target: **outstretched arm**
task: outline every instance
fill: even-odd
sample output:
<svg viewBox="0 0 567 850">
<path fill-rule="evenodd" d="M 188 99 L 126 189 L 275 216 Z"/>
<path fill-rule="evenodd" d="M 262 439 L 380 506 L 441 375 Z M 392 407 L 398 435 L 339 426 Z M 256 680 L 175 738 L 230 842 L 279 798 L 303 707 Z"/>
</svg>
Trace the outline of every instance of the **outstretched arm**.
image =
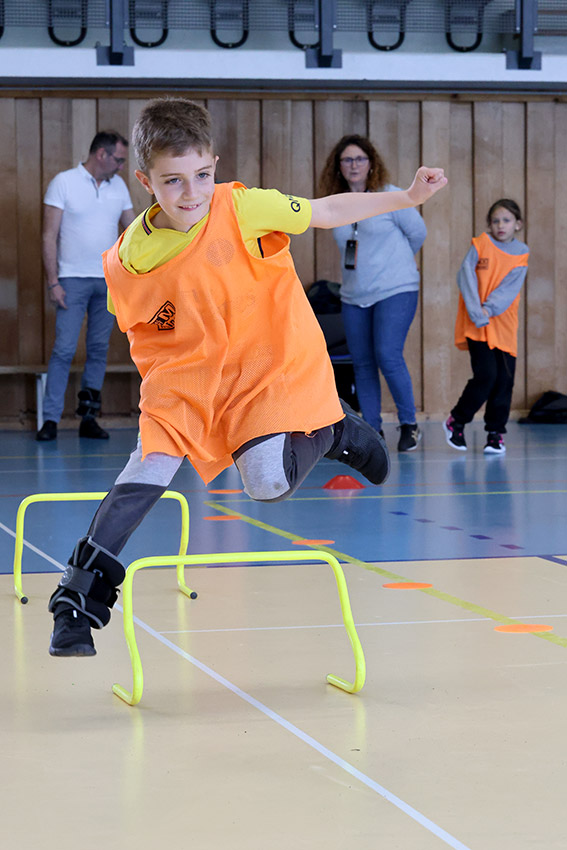
<svg viewBox="0 0 567 850">
<path fill-rule="evenodd" d="M 381 214 L 420 205 L 424 203 L 448 182 L 441 168 L 422 167 L 417 170 L 413 183 L 407 190 L 388 192 L 346 193 L 333 195 L 311 201 L 312 215 L 310 226 L 327 229 L 355 222 Z"/>
</svg>

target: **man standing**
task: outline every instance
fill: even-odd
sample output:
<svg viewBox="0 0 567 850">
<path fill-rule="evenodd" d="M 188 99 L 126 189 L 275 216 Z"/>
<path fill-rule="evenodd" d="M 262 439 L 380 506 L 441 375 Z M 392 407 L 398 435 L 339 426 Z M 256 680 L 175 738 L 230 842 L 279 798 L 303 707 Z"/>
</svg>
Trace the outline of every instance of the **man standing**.
<svg viewBox="0 0 567 850">
<path fill-rule="evenodd" d="M 43 425 L 36 435 L 38 441 L 53 441 L 57 435 L 57 424 L 61 418 L 71 363 L 75 353 L 83 319 L 87 314 L 86 361 L 82 378 L 77 413 L 82 416 L 79 432 L 80 437 L 107 439 L 110 435 L 98 425 L 95 418 L 101 407 L 101 390 L 104 378 L 109 340 L 114 321 L 106 306 L 107 293 L 102 266 L 102 253 L 114 244 L 118 236 L 118 227 L 126 228 L 134 219 L 131 199 L 125 183 L 118 175 L 126 160 L 128 141 L 116 132 L 99 132 L 93 139 L 87 160 L 74 168 L 57 174 L 49 184 L 44 200 L 44 216 L 42 242 L 42 253 L 50 301 L 56 306 L 56 337 L 48 368 Z"/>
</svg>

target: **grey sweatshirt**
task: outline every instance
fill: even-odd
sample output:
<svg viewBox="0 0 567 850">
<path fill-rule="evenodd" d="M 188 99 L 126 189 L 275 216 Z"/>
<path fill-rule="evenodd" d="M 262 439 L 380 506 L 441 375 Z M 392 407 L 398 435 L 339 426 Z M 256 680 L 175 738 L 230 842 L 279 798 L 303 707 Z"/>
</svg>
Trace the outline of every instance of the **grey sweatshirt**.
<svg viewBox="0 0 567 850">
<path fill-rule="evenodd" d="M 334 229 L 333 234 L 341 253 L 342 283 L 340 295 L 344 302 L 363 307 L 370 306 L 379 301 L 400 293 L 417 290 L 419 286 L 419 275 L 414 256 L 420 249 L 427 235 L 425 223 L 416 209 L 410 208 L 379 215 L 359 222 L 356 227 L 357 235 L 353 225 L 346 225 Z M 358 245 L 357 265 L 355 270 L 344 269 L 346 241 L 350 239 L 357 239 Z M 384 187 L 384 191 L 400 191 L 399 187 L 389 184 Z"/>
<path fill-rule="evenodd" d="M 478 328 L 488 325 L 490 317 L 499 315 L 507 310 L 520 291 L 527 273 L 527 267 L 518 267 L 509 272 L 492 292 L 482 305 L 480 301 L 476 271 L 478 260 L 478 252 L 473 244 L 465 257 L 457 275 L 457 284 L 462 295 L 468 313 L 471 320 Z M 506 243 L 500 242 L 488 234 L 492 242 L 499 250 L 514 256 L 529 253 L 529 249 L 526 244 L 516 239 Z M 488 312 L 488 316 L 484 313 L 482 307 Z"/>
</svg>

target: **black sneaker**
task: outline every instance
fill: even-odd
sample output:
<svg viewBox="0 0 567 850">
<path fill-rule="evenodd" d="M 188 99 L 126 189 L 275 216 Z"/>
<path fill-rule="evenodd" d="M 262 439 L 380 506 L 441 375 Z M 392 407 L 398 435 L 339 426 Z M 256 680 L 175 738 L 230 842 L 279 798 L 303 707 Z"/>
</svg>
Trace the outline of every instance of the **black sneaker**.
<svg viewBox="0 0 567 850">
<path fill-rule="evenodd" d="M 325 457 L 338 460 L 343 463 L 358 471 L 373 484 L 381 484 L 385 482 L 389 474 L 390 464 L 386 443 L 376 430 L 355 413 L 347 403 L 341 400 L 341 404 L 346 417 L 334 426 L 335 437 L 333 445 Z"/>
<path fill-rule="evenodd" d="M 50 420 L 45 420 L 41 429 L 37 432 L 36 437 L 36 441 L 54 441 L 57 437 L 57 422 Z"/>
<path fill-rule="evenodd" d="M 447 442 L 451 447 L 459 451 L 466 451 L 467 449 L 464 433 L 464 425 L 459 423 L 450 415 L 447 420 L 443 423 L 443 427 Z"/>
<path fill-rule="evenodd" d="M 91 416 L 82 418 L 79 430 L 79 436 L 84 438 L 97 439 L 109 439 L 109 433 L 100 427 L 96 420 Z"/>
<path fill-rule="evenodd" d="M 403 424 L 399 426 L 400 436 L 397 448 L 398 452 L 407 452 L 415 450 L 422 436 L 421 432 L 417 424 L 413 423 L 414 424 Z"/>
<path fill-rule="evenodd" d="M 91 633 L 90 622 L 87 616 L 73 608 L 65 608 L 54 617 L 54 624 L 49 651 L 49 655 L 62 657 L 93 656 L 96 652 Z"/>
<path fill-rule="evenodd" d="M 487 436 L 487 441 L 484 450 L 484 454 L 505 454 L 506 450 L 502 434 L 495 432 L 489 432 Z"/>
</svg>

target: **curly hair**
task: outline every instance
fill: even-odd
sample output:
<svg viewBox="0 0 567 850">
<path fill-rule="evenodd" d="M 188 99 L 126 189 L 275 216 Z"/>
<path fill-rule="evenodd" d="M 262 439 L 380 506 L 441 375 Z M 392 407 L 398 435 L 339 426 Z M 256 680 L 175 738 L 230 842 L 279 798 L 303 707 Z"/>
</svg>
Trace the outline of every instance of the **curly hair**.
<svg viewBox="0 0 567 850">
<path fill-rule="evenodd" d="M 343 152 L 348 145 L 356 145 L 369 157 L 369 170 L 366 189 L 370 191 L 377 191 L 382 189 L 390 180 L 384 161 L 370 140 L 357 134 L 350 134 L 342 137 L 329 154 L 319 180 L 319 191 L 321 196 L 350 192 L 349 184 L 341 173 L 340 164 L 340 159 Z"/>
</svg>

